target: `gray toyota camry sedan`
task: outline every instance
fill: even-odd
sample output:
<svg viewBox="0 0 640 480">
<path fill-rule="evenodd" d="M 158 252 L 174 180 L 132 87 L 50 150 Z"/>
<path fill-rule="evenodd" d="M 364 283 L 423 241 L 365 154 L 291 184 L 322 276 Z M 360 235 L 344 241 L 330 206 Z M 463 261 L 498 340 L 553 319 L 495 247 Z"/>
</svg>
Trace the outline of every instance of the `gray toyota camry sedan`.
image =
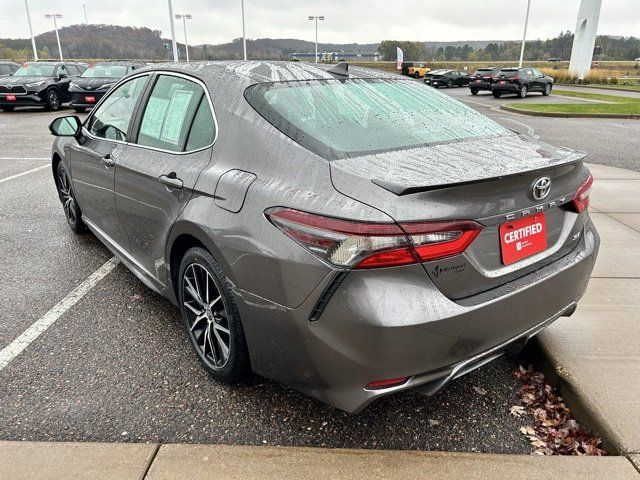
<svg viewBox="0 0 640 480">
<path fill-rule="evenodd" d="M 236 382 L 251 370 L 349 412 L 357 412 L 378 397 L 409 388 L 432 395 L 450 381 L 516 348 L 559 317 L 571 315 L 584 292 L 598 252 L 599 238 L 588 214 L 592 177 L 583 163 L 584 154 L 552 146 L 509 130 L 446 95 L 408 78 L 342 64 L 329 66 L 273 62 L 164 64 L 129 75 L 116 84 L 82 123 L 77 117 L 59 117 L 49 127 L 56 138 L 52 154 L 52 171 L 68 223 L 74 232 L 92 231 L 146 286 L 178 304 L 186 332 L 200 361 L 216 380 Z"/>
</svg>

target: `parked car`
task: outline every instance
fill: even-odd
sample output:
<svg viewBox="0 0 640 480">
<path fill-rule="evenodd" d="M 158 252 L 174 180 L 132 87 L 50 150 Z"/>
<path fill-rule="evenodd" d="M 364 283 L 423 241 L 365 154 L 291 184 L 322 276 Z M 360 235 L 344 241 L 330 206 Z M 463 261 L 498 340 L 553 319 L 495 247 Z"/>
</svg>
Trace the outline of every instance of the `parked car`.
<svg viewBox="0 0 640 480">
<path fill-rule="evenodd" d="M 470 91 L 473 95 L 477 95 L 479 91 L 491 91 L 492 84 L 496 74 L 498 73 L 500 69 L 496 67 L 487 67 L 483 68 L 479 68 L 474 74 L 470 76 L 470 84 L 469 82 Z"/>
<path fill-rule="evenodd" d="M 415 78 L 419 78 L 424 77 L 426 73 L 430 72 L 430 68 L 427 67 L 426 64 L 417 62 L 403 62 L 402 67 L 402 74 L 408 76 Z"/>
<path fill-rule="evenodd" d="M 20 65 L 16 63 L 10 62 L 0 62 L 0 77 L 5 77 L 13 75 L 20 67 Z"/>
<path fill-rule="evenodd" d="M 464 86 L 468 85 L 470 81 L 470 77 L 468 72 L 459 70 L 442 70 L 424 79 L 425 84 L 438 88 L 442 86 L 449 88 Z"/>
<path fill-rule="evenodd" d="M 494 97 L 499 98 L 502 94 L 509 93 L 515 94 L 524 99 L 530 92 L 541 92 L 543 96 L 547 96 L 551 93 L 553 86 L 553 78 L 544 74 L 537 69 L 533 68 L 507 68 L 501 70 L 496 76 L 491 90 Z"/>
<path fill-rule="evenodd" d="M 547 62 L 556 63 L 564 61 L 560 58 L 554 57 L 552 57 L 548 59 Z"/>
<path fill-rule="evenodd" d="M 84 112 L 88 108 L 93 108 L 102 97 L 119 79 L 132 72 L 138 69 L 147 66 L 143 63 L 120 61 L 112 61 L 108 62 L 101 62 L 87 68 L 80 77 L 71 82 L 69 89 L 71 96 L 71 100 L 70 105 L 78 112 Z"/>
<path fill-rule="evenodd" d="M 0 110 L 13 111 L 16 106 L 41 106 L 51 110 L 58 110 L 61 105 L 70 101 L 69 85 L 71 81 L 78 77 L 85 70 L 82 66 L 74 62 L 49 61 L 29 62 L 24 64 L 10 77 L 4 80 L 0 87 Z"/>
<path fill-rule="evenodd" d="M 53 122 L 52 173 L 69 227 L 78 234 L 88 228 L 146 285 L 179 306 L 186 333 L 200 361 L 216 380 L 234 383 L 251 370 L 350 412 L 358 412 L 376 398 L 410 388 L 432 395 L 450 381 L 521 345 L 560 316 L 572 314 L 587 285 L 600 242 L 588 213 L 592 177 L 583 162 L 584 155 L 514 133 L 461 102 L 416 82 L 379 70 L 265 61 L 158 65 L 119 80 L 82 123 L 77 116 L 60 117 Z"/>
</svg>

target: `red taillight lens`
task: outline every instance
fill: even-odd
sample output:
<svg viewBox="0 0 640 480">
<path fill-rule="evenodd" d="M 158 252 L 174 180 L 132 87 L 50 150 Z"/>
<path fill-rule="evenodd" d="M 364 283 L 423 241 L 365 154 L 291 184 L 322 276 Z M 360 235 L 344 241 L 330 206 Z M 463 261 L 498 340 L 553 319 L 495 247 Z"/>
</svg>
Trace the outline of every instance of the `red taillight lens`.
<svg viewBox="0 0 640 480">
<path fill-rule="evenodd" d="M 451 222 L 432 222 L 404 224 L 400 226 L 390 223 L 377 223 L 355 222 L 317 215 L 286 208 L 274 208 L 265 212 L 268 219 L 283 232 L 316 255 L 335 266 L 348 268 L 365 269 L 404 265 L 437 259 L 462 253 L 479 233 L 482 227 L 473 221 Z"/>
<path fill-rule="evenodd" d="M 588 208 L 590 204 L 590 195 L 592 190 L 593 184 L 593 177 L 590 173 L 586 181 L 581 186 L 578 190 L 573 200 L 573 204 L 577 212 L 580 213 Z"/>
<path fill-rule="evenodd" d="M 388 388 L 401 385 L 408 381 L 409 377 L 401 377 L 397 378 L 383 380 L 380 380 L 371 382 L 366 385 L 366 389 L 381 389 Z"/>
<path fill-rule="evenodd" d="M 431 222 L 416 224 L 403 224 L 402 227 L 410 237 L 415 250 L 421 261 L 429 261 L 459 254 L 463 252 L 479 234 L 482 228 L 481 224 L 471 221 L 459 221 L 457 222 Z"/>
</svg>

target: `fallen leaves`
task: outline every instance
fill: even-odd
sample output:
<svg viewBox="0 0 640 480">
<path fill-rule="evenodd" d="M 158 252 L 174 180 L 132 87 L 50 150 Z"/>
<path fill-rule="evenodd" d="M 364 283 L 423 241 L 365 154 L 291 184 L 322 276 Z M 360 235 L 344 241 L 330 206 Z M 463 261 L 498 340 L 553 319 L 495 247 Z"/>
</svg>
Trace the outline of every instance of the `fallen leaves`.
<svg viewBox="0 0 640 480">
<path fill-rule="evenodd" d="M 515 377 L 523 383 L 519 391 L 523 406 L 513 406 L 510 411 L 513 416 L 520 417 L 528 411 L 533 417 L 534 425 L 521 427 L 520 431 L 528 438 L 533 448 L 533 454 L 542 455 L 606 455 L 607 453 L 601 446 L 601 439 L 592 435 L 575 421 L 571 416 L 571 412 L 557 392 L 556 388 L 547 383 L 543 374 L 532 369 L 520 366 L 514 373 Z"/>
<path fill-rule="evenodd" d="M 473 386 L 473 388 L 476 392 L 477 393 L 482 396 L 486 395 L 487 391 L 481 387 Z"/>
</svg>

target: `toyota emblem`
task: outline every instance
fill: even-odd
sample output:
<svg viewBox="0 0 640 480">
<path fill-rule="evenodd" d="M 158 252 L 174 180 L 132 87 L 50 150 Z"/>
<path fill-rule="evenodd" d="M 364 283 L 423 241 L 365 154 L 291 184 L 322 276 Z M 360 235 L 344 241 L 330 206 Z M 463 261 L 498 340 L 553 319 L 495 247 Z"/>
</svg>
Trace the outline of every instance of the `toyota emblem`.
<svg viewBox="0 0 640 480">
<path fill-rule="evenodd" d="M 551 179 L 548 177 L 541 177 L 534 182 L 532 189 L 534 199 L 538 200 L 542 200 L 547 197 L 550 192 L 551 183 Z"/>
</svg>

